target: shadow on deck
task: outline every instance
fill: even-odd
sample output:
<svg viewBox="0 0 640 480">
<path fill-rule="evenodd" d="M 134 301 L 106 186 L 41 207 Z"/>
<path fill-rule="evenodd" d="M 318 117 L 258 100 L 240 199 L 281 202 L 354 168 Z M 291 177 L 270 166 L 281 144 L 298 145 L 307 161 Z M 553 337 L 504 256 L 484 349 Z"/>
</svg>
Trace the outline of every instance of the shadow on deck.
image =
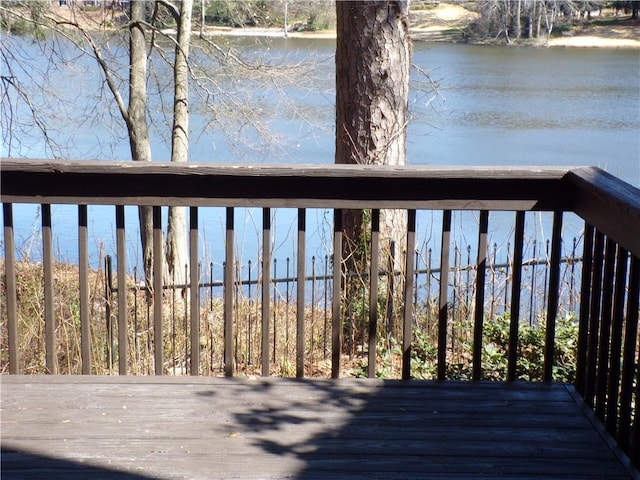
<svg viewBox="0 0 640 480">
<path fill-rule="evenodd" d="M 97 480 L 117 479 L 122 480 L 143 480 L 149 477 L 103 467 L 87 465 L 79 461 L 65 460 L 44 455 L 28 453 L 26 449 L 18 449 L 7 448 L 3 446 L 0 453 L 2 460 L 2 478 L 70 480 L 84 480 L 88 479 Z"/>
<path fill-rule="evenodd" d="M 149 377 L 10 377 L 2 377 L 2 479 L 41 478 L 252 478 L 431 478 L 543 478 L 547 479 L 634 478 L 635 473 L 617 451 L 589 409 L 583 408 L 572 387 L 560 384 L 466 382 L 412 382 L 365 380 L 310 380 Z"/>
</svg>

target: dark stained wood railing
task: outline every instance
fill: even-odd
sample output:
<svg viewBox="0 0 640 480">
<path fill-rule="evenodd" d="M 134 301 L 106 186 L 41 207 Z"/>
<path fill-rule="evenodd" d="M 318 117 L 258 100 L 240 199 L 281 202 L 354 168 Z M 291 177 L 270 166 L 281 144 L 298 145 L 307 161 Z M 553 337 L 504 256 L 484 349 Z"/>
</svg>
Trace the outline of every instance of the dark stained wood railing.
<svg viewBox="0 0 640 480">
<path fill-rule="evenodd" d="M 640 287 L 640 191 L 596 168 L 440 168 L 426 167 L 185 165 L 93 162 L 61 162 L 3 159 L 0 180 L 4 215 L 6 307 L 10 373 L 19 373 L 13 203 L 37 203 L 42 205 L 46 366 L 49 373 L 56 373 L 52 263 L 51 204 L 78 204 L 80 287 L 79 297 L 82 338 L 82 373 L 91 373 L 91 357 L 87 305 L 87 205 L 115 205 L 118 285 L 125 285 L 124 205 L 153 206 L 154 290 L 162 290 L 162 206 L 190 206 L 189 237 L 191 284 L 197 284 L 198 234 L 198 208 L 207 206 L 226 207 L 226 265 L 234 265 L 234 207 L 262 207 L 262 375 L 269 375 L 270 271 L 271 208 L 298 208 L 298 288 L 296 294 L 298 304 L 304 305 L 306 208 L 334 209 L 334 264 L 342 265 L 342 209 L 372 209 L 371 268 L 378 271 L 380 209 L 406 209 L 408 221 L 406 252 L 414 252 L 416 210 L 443 210 L 438 328 L 437 379 L 447 379 L 448 302 L 451 213 L 457 210 L 480 211 L 475 305 L 483 306 L 489 211 L 514 211 L 515 222 L 507 381 L 516 380 L 525 215 L 529 211 L 553 211 L 543 381 L 554 381 L 555 324 L 558 312 L 563 213 L 574 212 L 585 220 L 585 229 L 575 389 L 637 466 L 640 461 L 640 420 L 636 414 L 640 405 L 638 373 L 638 318 Z M 411 378 L 414 258 L 406 254 L 402 346 L 402 378 Z M 224 271 L 224 374 L 234 375 L 232 290 L 235 280 L 233 267 Z M 341 290 L 334 287 L 332 302 L 332 377 L 339 377 L 342 342 Z M 378 276 L 370 274 L 368 376 L 375 376 Z M 190 288 L 191 373 L 199 374 L 199 288 Z M 472 380 L 482 380 L 482 343 L 485 311 L 481 307 L 474 310 Z M 118 302 L 120 374 L 127 374 L 126 301 Z M 296 376 L 304 376 L 304 315 L 297 313 Z M 162 302 L 154 302 L 155 338 L 162 338 Z M 161 342 L 155 342 L 155 374 L 162 374 L 163 354 Z M 333 269 L 334 286 L 341 284 L 341 269 Z M 126 295 L 125 289 L 118 289 L 118 296 Z"/>
</svg>

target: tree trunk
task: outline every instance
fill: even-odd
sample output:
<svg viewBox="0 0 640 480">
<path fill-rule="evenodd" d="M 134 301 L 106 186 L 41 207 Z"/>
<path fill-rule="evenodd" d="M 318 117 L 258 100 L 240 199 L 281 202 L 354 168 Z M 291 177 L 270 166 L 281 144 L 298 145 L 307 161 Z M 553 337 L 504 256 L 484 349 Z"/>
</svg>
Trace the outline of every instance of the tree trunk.
<svg viewBox="0 0 640 480">
<path fill-rule="evenodd" d="M 283 19 L 284 26 L 283 24 L 284 37 L 288 37 L 288 2 L 289 1 L 285 0 L 284 5 L 284 21 Z"/>
<path fill-rule="evenodd" d="M 193 0 L 182 0 L 177 30 L 177 42 L 175 50 L 174 67 L 174 106 L 172 136 L 172 162 L 188 162 L 189 122 L 188 97 L 188 60 L 190 45 Z M 186 225 L 186 207 L 169 207 L 166 257 L 169 276 L 178 284 L 185 284 L 187 280 L 185 267 L 188 263 L 187 256 Z"/>
<path fill-rule="evenodd" d="M 142 24 L 145 20 L 145 14 L 146 2 L 134 1 L 130 3 L 131 24 L 129 28 L 130 38 L 130 68 L 128 113 L 126 118 L 129 135 L 132 160 L 137 161 L 151 161 L 151 151 L 146 113 L 147 105 L 147 43 Z M 139 211 L 140 230 L 143 254 L 143 264 L 147 286 L 152 285 L 152 260 L 153 256 L 152 245 L 152 208 L 147 206 L 140 206 Z"/>
<path fill-rule="evenodd" d="M 205 0 L 201 0 L 200 5 L 201 12 L 200 37 L 204 37 L 205 22 L 206 16 L 206 7 Z"/>
<path fill-rule="evenodd" d="M 522 10 L 522 0 L 518 0 L 517 3 L 515 18 L 516 26 L 515 24 L 516 34 L 516 40 L 520 41 L 522 34 L 522 24 L 521 20 Z"/>
<path fill-rule="evenodd" d="M 336 72 L 336 164 L 356 164 L 403 165 L 406 159 L 406 136 L 410 59 L 411 49 L 409 35 L 409 1 L 340 1 L 336 3 L 337 21 Z M 365 270 L 367 250 L 363 211 L 349 210 L 343 212 L 343 231 L 345 241 L 343 251 L 344 267 L 347 272 L 356 274 Z M 381 221 L 381 235 L 384 245 L 389 245 L 395 239 L 397 245 L 403 245 L 406 227 L 405 212 L 384 212 Z M 360 289 L 361 282 L 353 287 L 347 286 L 347 297 L 353 299 L 354 288 Z M 381 259 L 380 265 L 389 265 L 385 259 Z M 396 265 L 401 264 L 400 257 Z"/>
<path fill-rule="evenodd" d="M 408 2 L 404 1 L 336 1 L 337 15 L 336 81 L 337 94 L 336 101 L 336 163 L 351 164 L 385 164 L 396 165 L 405 163 L 406 134 L 410 53 Z"/>
</svg>

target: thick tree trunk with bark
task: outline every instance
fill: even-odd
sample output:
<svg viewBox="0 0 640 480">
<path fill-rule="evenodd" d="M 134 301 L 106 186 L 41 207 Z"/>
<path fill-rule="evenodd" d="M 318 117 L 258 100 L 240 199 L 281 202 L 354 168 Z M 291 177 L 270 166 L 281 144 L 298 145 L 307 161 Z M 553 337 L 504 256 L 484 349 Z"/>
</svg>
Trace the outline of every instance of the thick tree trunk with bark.
<svg viewBox="0 0 640 480">
<path fill-rule="evenodd" d="M 410 52 L 408 2 L 398 1 L 342 1 L 336 3 L 337 13 L 336 82 L 337 95 L 336 100 L 336 163 L 359 164 L 403 164 L 405 159 L 409 70 L 410 62 Z"/>
<path fill-rule="evenodd" d="M 336 164 L 400 165 L 405 163 L 410 56 L 411 52 L 409 33 L 409 1 L 340 1 L 336 3 L 337 19 L 336 82 Z M 344 266 L 349 273 L 359 273 L 366 264 L 366 240 L 364 211 L 350 210 L 343 213 L 343 229 L 345 241 L 343 252 Z M 394 240 L 403 244 L 406 221 L 404 217 L 405 212 L 383 212 L 381 222 L 381 235 L 383 239 L 383 250 L 389 251 L 388 245 Z M 347 286 L 347 294 L 350 298 L 358 285 Z M 386 266 L 389 262 L 382 258 L 380 264 Z"/>
</svg>

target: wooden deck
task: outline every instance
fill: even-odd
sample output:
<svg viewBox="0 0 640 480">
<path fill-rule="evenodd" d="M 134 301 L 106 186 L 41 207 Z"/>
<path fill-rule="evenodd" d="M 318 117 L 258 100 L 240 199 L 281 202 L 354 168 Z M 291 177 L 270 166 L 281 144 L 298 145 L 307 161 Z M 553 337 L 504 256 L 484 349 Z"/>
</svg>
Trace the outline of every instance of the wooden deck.
<svg viewBox="0 0 640 480">
<path fill-rule="evenodd" d="M 608 479 L 635 478 L 622 456 L 613 449 L 593 416 L 576 402 L 572 387 L 559 384 L 524 384 L 348 380 L 229 379 L 205 377 L 136 377 L 2 376 L 2 479 L 71 478 L 177 478 L 202 479 L 411 478 L 446 479 L 480 478 Z"/>
</svg>

